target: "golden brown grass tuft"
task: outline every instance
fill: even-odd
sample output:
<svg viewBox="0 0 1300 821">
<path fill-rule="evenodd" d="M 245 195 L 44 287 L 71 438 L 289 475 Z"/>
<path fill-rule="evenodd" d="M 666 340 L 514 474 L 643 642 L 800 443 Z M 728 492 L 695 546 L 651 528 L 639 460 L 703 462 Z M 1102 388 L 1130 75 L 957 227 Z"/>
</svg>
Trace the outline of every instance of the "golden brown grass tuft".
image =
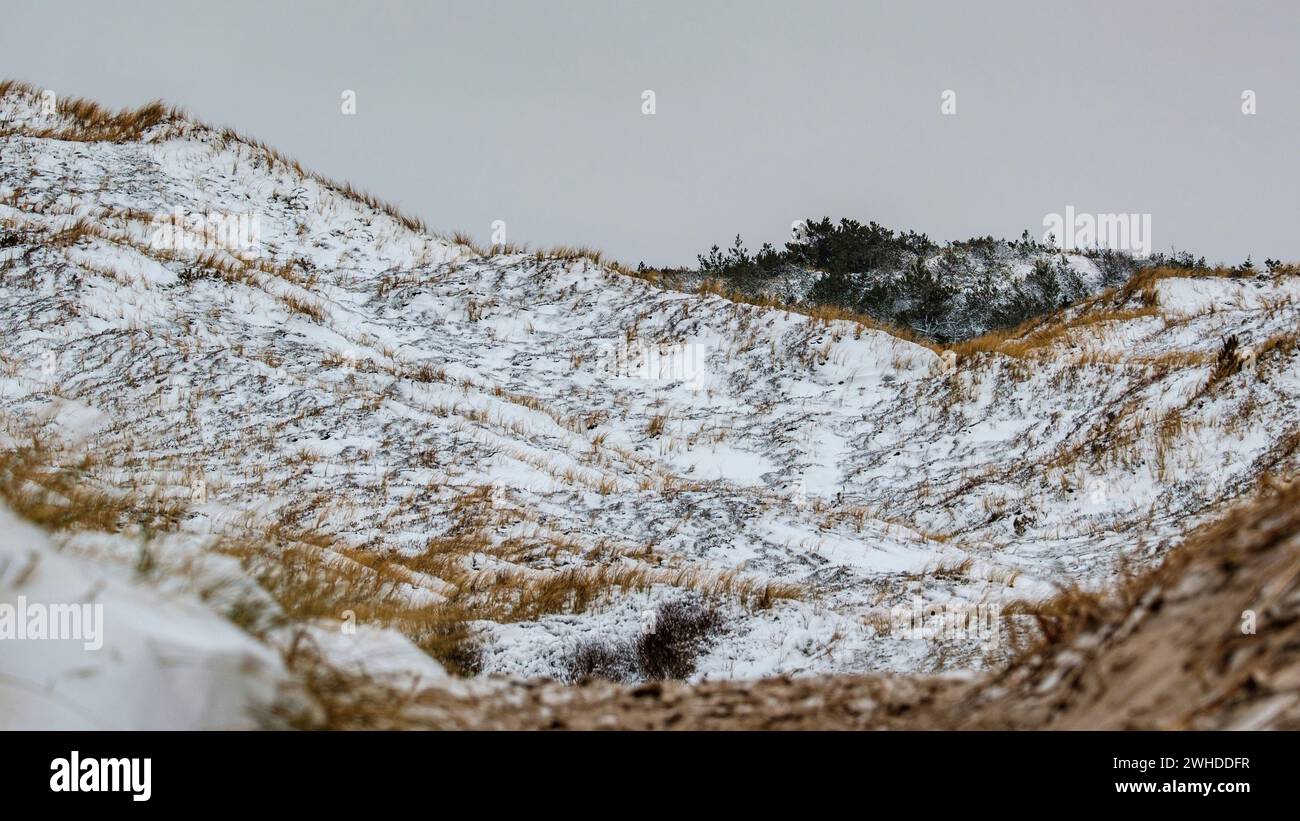
<svg viewBox="0 0 1300 821">
<path fill-rule="evenodd" d="M 154 101 L 133 109 L 125 109 L 114 112 L 93 101 L 79 98 L 61 98 L 56 101 L 56 114 L 72 122 L 54 127 L 35 130 L 31 135 L 40 138 L 85 142 L 121 142 L 139 140 L 153 127 L 184 118 L 184 113 L 159 101 Z M 25 83 L 9 80 L 0 83 L 0 99 L 13 93 L 36 97 L 43 93 L 38 89 Z"/>
<path fill-rule="evenodd" d="M 0 451 L 0 501 L 20 516 L 48 530 L 83 530 L 115 533 L 130 525 L 137 525 L 153 532 L 174 528 L 185 506 L 182 502 L 165 498 L 158 492 L 131 492 L 102 486 L 89 476 L 94 461 L 92 455 L 71 453 L 33 436 L 25 442 Z"/>
</svg>

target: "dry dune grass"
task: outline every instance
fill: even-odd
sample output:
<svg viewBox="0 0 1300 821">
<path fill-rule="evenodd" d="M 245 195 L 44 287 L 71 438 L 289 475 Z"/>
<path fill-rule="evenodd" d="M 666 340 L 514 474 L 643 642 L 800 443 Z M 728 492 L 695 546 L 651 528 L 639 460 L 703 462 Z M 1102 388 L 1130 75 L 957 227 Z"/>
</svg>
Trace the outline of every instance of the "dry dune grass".
<svg viewBox="0 0 1300 821">
<path fill-rule="evenodd" d="M 132 524 L 153 531 L 162 531 L 174 528 L 185 506 L 183 502 L 165 497 L 155 489 L 134 492 L 117 489 L 93 479 L 94 457 L 85 453 L 70 453 L 34 435 L 22 442 L 0 450 L 0 501 L 20 516 L 49 530 L 82 530 L 115 533 Z"/>
<path fill-rule="evenodd" d="M 230 128 L 218 129 L 199 123 L 180 109 L 155 101 L 136 108 L 113 112 L 92 101 L 79 98 L 60 98 L 56 104 L 56 113 L 72 120 L 72 124 L 67 127 L 26 130 L 22 132 L 31 137 L 84 142 L 123 142 L 141 140 L 150 129 L 160 125 L 195 125 L 209 128 L 223 144 L 241 143 L 266 159 L 268 166 L 279 166 L 312 179 L 352 200 L 362 203 L 377 212 L 386 214 L 408 229 L 420 233 L 430 233 L 423 221 L 402 212 L 397 206 L 359 189 L 347 182 L 337 182 L 306 170 L 301 164 L 262 142 L 247 137 Z M 43 91 L 29 84 L 13 80 L 0 81 L 0 100 L 12 93 L 38 98 Z M 158 132 L 158 137 L 165 137 L 174 132 Z"/>
<path fill-rule="evenodd" d="M 159 101 L 154 101 L 134 109 L 125 109 L 114 112 L 90 100 L 75 98 L 57 99 L 55 113 L 72 120 L 72 124 L 64 127 L 40 129 L 30 133 L 33 137 L 83 142 L 119 142 L 139 140 L 150 128 L 184 118 L 184 113 Z M 30 85 L 11 80 L 0 81 L 0 99 L 15 92 L 38 97 L 42 91 Z"/>
<path fill-rule="evenodd" d="M 1070 307 L 1067 316 L 1060 311 L 1033 318 L 1014 328 L 992 332 L 955 344 L 952 348 L 962 360 L 984 353 L 994 353 L 1017 359 L 1022 359 L 1046 352 L 1068 340 L 1072 331 L 1112 323 L 1123 323 L 1150 317 L 1163 317 L 1168 322 L 1173 321 L 1161 311 L 1154 286 L 1161 280 L 1173 278 L 1224 278 L 1238 275 L 1232 269 L 1222 268 L 1196 270 L 1168 267 L 1141 268 L 1124 283 L 1091 296 Z M 1280 269 L 1276 275 L 1286 275 Z M 1135 297 L 1139 304 L 1133 305 Z"/>
<path fill-rule="evenodd" d="M 218 542 L 216 550 L 237 557 L 291 619 L 342 619 L 349 610 L 358 621 L 396 628 L 458 675 L 477 672 L 476 641 L 471 622 L 485 620 L 500 623 L 535 619 L 552 614 L 581 612 L 626 592 L 664 585 L 737 601 L 746 606 L 763 609 L 778 599 L 804 595 L 797 586 L 752 578 L 733 571 L 713 571 L 691 566 L 672 570 L 627 563 L 549 570 L 540 570 L 504 562 L 477 569 L 475 557 L 490 557 L 502 548 L 490 537 L 487 523 L 492 514 L 490 495 L 482 490 L 463 495 L 453 506 L 459 519 L 445 535 L 432 538 L 425 552 L 416 556 L 349 548 L 329 534 L 286 527 Z M 436 598 L 412 594 L 417 581 L 431 577 L 440 581 Z"/>
<path fill-rule="evenodd" d="M 656 587 L 677 588 L 761 610 L 778 600 L 805 596 L 800 587 L 700 565 L 660 566 L 662 558 L 645 549 L 623 549 L 623 558 L 601 564 L 608 547 L 591 551 L 585 543 L 543 534 L 515 541 L 495 536 L 496 529 L 519 514 L 496 503 L 491 485 L 466 489 L 445 504 L 450 523 L 445 532 L 429 539 L 424 551 L 412 556 L 383 546 L 355 547 L 325 526 L 333 503 L 320 494 L 270 516 L 246 514 L 240 523 L 226 528 L 208 546 L 213 552 L 235 558 L 279 606 L 275 625 L 350 617 L 360 622 L 397 629 L 455 674 L 468 675 L 478 671 L 476 621 L 510 622 L 584 611 L 630 591 L 646 591 Z M 176 530 L 191 504 L 187 485 L 171 489 L 164 481 L 123 488 L 98 477 L 99 470 L 122 460 L 105 451 L 94 456 L 61 447 L 28 434 L 0 452 L 0 501 L 22 516 L 50 530 L 116 533 L 135 525 L 147 534 Z M 538 551 L 582 560 L 579 565 L 548 570 L 513 561 Z M 243 627 L 266 624 L 267 613 L 228 613 Z M 15 433 L 24 426 L 12 420 L 5 426 Z"/>
<path fill-rule="evenodd" d="M 1300 729 L 1300 483 L 1268 484 L 1255 500 L 1240 506 L 1220 522 L 1203 528 L 1150 572 L 1132 574 L 1108 593 L 1087 593 L 1071 588 L 1050 601 L 1024 608 L 1040 626 L 1023 651 L 1000 672 L 973 680 L 911 676 L 838 676 L 734 682 L 620 684 L 595 680 L 573 686 L 531 681 L 484 693 L 453 693 L 442 690 L 397 691 L 369 681 L 323 681 L 328 718 L 311 726 L 408 728 L 587 729 Z"/>
<path fill-rule="evenodd" d="M 453 674 L 466 675 L 478 672 L 474 638 L 469 622 L 474 615 L 451 602 L 412 602 L 410 576 L 377 557 L 339 548 L 328 537 L 304 540 L 302 535 L 275 540 L 256 533 L 245 537 L 224 537 L 213 546 L 217 552 L 240 559 L 242 565 L 274 599 L 281 611 L 281 624 L 317 620 L 341 621 L 350 617 L 361 623 L 391 627 L 409 637 L 418 646 L 445 665 Z"/>
<path fill-rule="evenodd" d="M 758 297 L 745 294 L 729 287 L 722 280 L 708 279 L 699 284 L 695 290 L 697 294 L 718 296 L 733 303 L 783 311 L 809 317 L 824 325 L 828 325 L 834 322 L 846 322 L 864 329 L 877 330 L 941 353 L 943 348 L 904 328 L 880 322 L 869 316 L 831 305 L 804 305 L 790 304 L 771 297 Z M 660 285 L 665 279 L 663 272 L 653 269 L 644 269 L 639 271 L 620 270 L 622 272 Z"/>
<path fill-rule="evenodd" d="M 1136 298 L 1146 306 L 1156 305 L 1155 286 L 1161 280 L 1173 278 L 1220 278 L 1237 276 L 1237 272 L 1229 268 L 1219 267 L 1195 271 L 1174 267 L 1158 266 L 1140 269 L 1123 284 L 1098 296 L 1099 302 L 1104 301 L 1118 307 L 1123 307 Z"/>
</svg>

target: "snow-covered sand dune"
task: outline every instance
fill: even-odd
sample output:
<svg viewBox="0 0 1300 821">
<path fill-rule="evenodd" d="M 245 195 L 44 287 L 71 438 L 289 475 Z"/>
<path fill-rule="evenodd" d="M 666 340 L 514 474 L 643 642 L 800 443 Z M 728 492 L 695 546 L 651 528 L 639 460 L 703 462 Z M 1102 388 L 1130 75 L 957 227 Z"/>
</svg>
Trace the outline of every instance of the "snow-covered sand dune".
<svg viewBox="0 0 1300 821">
<path fill-rule="evenodd" d="M 967 344 L 952 355 L 860 325 L 668 289 L 575 254 L 486 254 L 435 235 L 234 135 L 169 115 L 117 141 L 90 139 L 70 109 L 43 115 L 39 96 L 12 85 L 0 99 L 0 445 L 46 455 L 60 476 L 125 499 L 123 519 L 94 528 L 53 527 L 33 549 L 58 551 L 61 564 L 40 595 L 80 602 L 96 573 L 115 577 L 103 600 L 134 612 L 154 601 L 172 633 L 199 607 L 212 615 L 192 638 L 213 637 L 212 663 L 245 654 L 269 671 L 307 642 L 338 669 L 461 686 L 442 671 L 570 678 L 584 649 L 632 647 L 675 602 L 705 603 L 718 617 L 694 664 L 693 678 L 757 677 L 783 673 L 980 668 L 1006 656 L 1007 642 L 920 636 L 898 622 L 928 606 L 960 614 L 1038 600 L 1067 585 L 1103 585 L 1130 566 L 1148 563 L 1253 488 L 1263 474 L 1293 472 L 1300 441 L 1296 339 L 1300 278 L 1285 274 L 1239 278 L 1154 275 L 1083 303 L 1028 334 Z M 181 213 L 193 230 L 243 216 L 259 241 L 248 247 L 160 228 L 155 215 Z M 0 673 L 32 676 L 54 656 L 4 653 Z M 250 672 L 250 705 L 273 691 L 270 672 Z M 105 684 L 76 709 L 102 713 L 114 685 Z M 190 704 L 166 721 L 202 725 L 205 710 Z M 31 532 L 15 525 L 5 550 L 19 557 Z M 122 711 L 113 726 L 150 723 Z M 1241 347 L 1224 359 L 1224 339 L 1236 335 Z"/>
</svg>

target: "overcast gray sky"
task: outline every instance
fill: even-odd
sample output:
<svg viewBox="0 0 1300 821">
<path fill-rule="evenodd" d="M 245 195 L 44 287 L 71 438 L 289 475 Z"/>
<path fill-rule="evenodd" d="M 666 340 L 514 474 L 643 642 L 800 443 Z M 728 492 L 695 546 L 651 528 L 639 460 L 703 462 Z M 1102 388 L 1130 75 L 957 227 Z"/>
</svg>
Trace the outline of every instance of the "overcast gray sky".
<svg viewBox="0 0 1300 821">
<path fill-rule="evenodd" d="M 630 263 L 680 264 L 741 232 L 750 245 L 785 241 L 792 219 L 829 214 L 924 231 L 937 240 L 1041 231 L 1044 214 L 1065 211 L 1151 213 L 1155 249 L 1181 248 L 1233 263 L 1253 253 L 1300 260 L 1300 2 L 857 2 L 665 0 L 650 2 L 237 2 L 20 2 L 5 0 L 0 31 L 0 75 L 118 107 L 160 98 L 272 144 L 310 167 L 394 201 L 440 230 L 462 229 L 487 241 L 493 220 L 505 220 L 510 240 L 538 245 L 588 244 Z M 340 113 L 343 90 L 357 92 L 356 116 Z M 955 90 L 957 114 L 941 115 L 941 93 Z M 1243 115 L 1241 94 L 1256 92 L 1257 114 Z M 655 91 L 656 113 L 642 114 L 642 91 Z"/>
</svg>

